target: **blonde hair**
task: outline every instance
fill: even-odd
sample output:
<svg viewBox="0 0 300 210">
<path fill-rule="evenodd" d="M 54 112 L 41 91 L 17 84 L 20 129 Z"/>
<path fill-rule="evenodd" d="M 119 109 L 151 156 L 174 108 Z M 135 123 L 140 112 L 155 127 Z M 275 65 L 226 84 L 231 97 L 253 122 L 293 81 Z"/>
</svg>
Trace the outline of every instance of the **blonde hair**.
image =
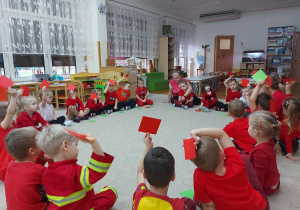
<svg viewBox="0 0 300 210">
<path fill-rule="evenodd" d="M 11 130 L 8 134 L 5 139 L 5 142 L 6 148 L 10 155 L 11 155 L 17 160 L 22 160 L 28 156 L 28 152 L 30 148 L 36 148 L 36 138 L 37 130 L 33 127 L 29 126 L 31 127 L 27 127 L 16 129 Z"/>
<path fill-rule="evenodd" d="M 39 93 L 39 98 L 42 99 L 43 94 L 43 90 L 40 90 Z M 53 97 L 53 91 L 49 90 L 44 91 L 46 92 L 47 96 L 49 95 L 47 94 L 52 94 Z"/>
<path fill-rule="evenodd" d="M 7 113 L 8 103 L 6 102 L 0 102 L 0 122 L 3 121 Z"/>
<path fill-rule="evenodd" d="M 280 128 L 280 122 L 278 121 L 277 120 L 275 115 L 268 111 L 257 111 L 253 113 L 252 113 L 249 118 L 249 123 L 252 127 L 252 128 L 257 130 L 261 130 L 264 136 L 267 137 L 275 137 L 277 141 L 277 142 L 274 149 L 277 154 L 280 154 L 280 148 L 279 141 L 278 137 Z"/>
<path fill-rule="evenodd" d="M 29 105 L 30 102 L 34 100 L 36 100 L 36 98 L 32 96 L 28 96 L 26 97 L 22 97 L 20 102 L 18 104 L 16 114 L 17 118 L 24 110 L 24 106 Z"/>
<path fill-rule="evenodd" d="M 244 115 L 245 113 L 245 107 L 244 103 L 240 100 L 239 99 L 235 99 L 231 101 L 230 101 L 228 105 L 228 112 L 234 117 L 240 117 Z"/>
<path fill-rule="evenodd" d="M 195 165 L 203 171 L 208 172 L 214 172 L 221 160 L 219 152 L 220 148 L 218 144 L 215 139 L 209 136 L 201 136 L 200 141 L 197 147 L 196 154 L 196 158 L 191 160 Z"/>
<path fill-rule="evenodd" d="M 289 97 L 291 98 L 286 98 L 282 103 L 282 107 L 286 112 L 286 118 L 285 123 L 287 124 L 289 131 L 290 132 L 291 132 L 296 128 L 297 128 L 299 124 L 300 112 L 300 99 L 295 97 Z"/>
<path fill-rule="evenodd" d="M 37 139 L 37 143 L 42 150 L 48 155 L 53 158 L 53 156 L 57 155 L 59 153 L 59 149 L 64 141 L 67 141 L 68 144 L 71 143 L 75 142 L 77 139 L 60 126 L 58 125 L 52 125 L 48 126 L 44 126 L 41 132 L 39 132 L 36 138 Z"/>
</svg>

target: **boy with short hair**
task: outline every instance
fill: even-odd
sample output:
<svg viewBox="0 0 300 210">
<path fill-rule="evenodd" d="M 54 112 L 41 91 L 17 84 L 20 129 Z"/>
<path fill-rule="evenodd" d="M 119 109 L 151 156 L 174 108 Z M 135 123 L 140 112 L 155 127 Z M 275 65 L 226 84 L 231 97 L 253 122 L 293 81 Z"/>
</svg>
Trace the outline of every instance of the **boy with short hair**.
<svg viewBox="0 0 300 210">
<path fill-rule="evenodd" d="M 7 169 L 6 178 L 4 183 L 5 187 L 6 201 L 8 210 L 22 209 L 26 209 L 39 210 L 47 208 L 47 201 L 46 196 L 43 196 L 41 192 L 42 182 L 42 176 L 47 168 L 39 164 L 34 163 L 35 156 L 41 153 L 39 148 L 36 143 L 36 138 L 37 130 L 33 127 L 22 127 L 24 128 L 15 129 L 9 132 L 5 140 L 6 146 L 7 151 L 15 158 L 15 161 L 11 161 Z"/>
<path fill-rule="evenodd" d="M 147 95 L 148 91 L 146 87 L 144 85 L 144 80 L 142 78 L 138 78 L 138 86 L 135 92 L 136 93 L 137 103 L 139 107 L 142 107 L 144 105 L 152 105 L 153 103 L 154 102 L 150 99 L 148 99 Z"/>
<path fill-rule="evenodd" d="M 78 139 L 72 135 L 60 126 L 52 125 L 43 128 L 43 129 L 37 136 L 37 142 L 41 149 L 47 154 L 53 158 L 54 162 L 50 163 L 42 178 L 42 182 L 50 202 L 49 209 L 72 209 L 76 210 L 105 209 L 109 209 L 113 206 L 117 199 L 117 194 L 114 188 L 110 186 L 105 187 L 96 194 L 94 193 L 93 184 L 103 178 L 106 174 L 114 158 L 113 156 L 103 152 L 99 143 L 92 134 L 82 134 L 85 137 L 79 141 L 90 144 L 93 150 L 88 166 L 83 167 L 77 164 L 78 151 L 77 147 L 78 143 Z"/>
<path fill-rule="evenodd" d="M 196 158 L 191 161 L 197 166 L 197 168 L 194 173 L 194 190 L 195 192 L 194 199 L 201 202 L 203 209 L 209 209 L 254 210 L 252 209 L 261 210 L 266 208 L 267 204 L 266 200 L 263 196 L 261 186 L 257 185 L 257 190 L 255 190 L 249 180 L 251 176 L 248 177 L 247 172 L 248 171 L 243 160 L 230 139 L 223 130 L 215 128 L 206 128 L 202 129 L 192 130 L 190 136 L 195 138 L 196 152 Z M 219 143 L 217 143 L 215 139 L 218 139 Z"/>
<path fill-rule="evenodd" d="M 131 86 L 130 82 L 126 81 L 124 82 L 122 88 L 120 85 L 121 82 L 127 78 L 124 77 L 119 80 L 118 80 L 116 84 L 117 84 L 117 89 L 118 103 L 117 108 L 118 106 L 118 110 L 125 110 L 123 109 L 129 110 L 135 107 L 137 102 L 136 100 L 129 100 L 130 94 L 131 94 L 130 91 Z"/>
<path fill-rule="evenodd" d="M 270 111 L 270 101 L 273 97 L 269 87 L 264 80 L 262 80 L 258 82 L 251 95 L 248 101 L 248 105 L 252 113 L 255 111 L 261 110 Z"/>
<path fill-rule="evenodd" d="M 249 118 L 245 118 L 243 117 L 246 111 L 245 112 L 245 107 L 243 102 L 242 101 L 238 99 L 233 99 L 228 105 L 228 115 L 232 117 L 234 121 L 225 126 L 223 130 L 225 131 L 228 136 L 234 138 L 233 142 L 238 150 L 244 151 L 245 153 L 249 154 L 250 151 L 253 145 L 256 144 L 256 140 L 251 137 L 248 132 L 249 124 Z"/>
<path fill-rule="evenodd" d="M 153 143 L 149 133 L 144 135 L 144 140 L 146 147 L 138 166 L 137 175 L 137 187 L 135 192 L 133 196 L 133 203 L 132 210 L 143 209 L 157 209 L 162 210 L 166 209 L 183 210 L 196 210 L 195 203 L 190 199 L 185 197 L 181 199 L 177 198 L 169 198 L 167 194 L 170 182 L 175 180 L 175 162 L 174 158 L 170 152 L 166 149 L 162 147 L 157 147 L 153 148 Z M 150 186 L 150 190 L 146 187 L 146 178 Z"/>
<path fill-rule="evenodd" d="M 118 110 L 118 106 L 117 108 L 118 102 L 118 97 L 116 91 L 113 90 L 113 85 L 108 82 L 106 82 L 106 87 L 104 91 L 105 101 L 104 106 L 104 110 L 106 110 L 106 113 L 109 114 Z"/>
</svg>

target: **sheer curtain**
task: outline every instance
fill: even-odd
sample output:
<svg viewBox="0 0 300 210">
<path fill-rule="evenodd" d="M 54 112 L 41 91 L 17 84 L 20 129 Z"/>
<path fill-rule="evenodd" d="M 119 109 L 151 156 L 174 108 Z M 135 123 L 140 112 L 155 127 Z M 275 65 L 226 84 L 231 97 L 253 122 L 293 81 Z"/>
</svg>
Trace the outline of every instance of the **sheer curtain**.
<svg viewBox="0 0 300 210">
<path fill-rule="evenodd" d="M 133 57 L 148 58 L 152 59 L 158 57 L 158 32 L 159 26 L 158 15 L 133 7 L 116 2 L 112 1 L 107 1 L 107 34 L 109 46 L 109 55 L 112 57 Z"/>
<path fill-rule="evenodd" d="M 87 49 L 85 42 L 89 34 L 88 27 L 90 20 L 90 15 L 86 12 L 89 8 L 89 1 L 83 0 L 0 0 L 0 25 L 2 32 L 6 34 L 6 38 L 0 37 L 0 52 L 4 52 L 22 54 L 43 54 L 45 53 L 63 55 L 84 55 L 91 49 Z"/>
<path fill-rule="evenodd" d="M 195 53 L 194 52 L 195 41 L 196 35 L 196 26 L 192 24 L 187 23 L 168 17 L 163 17 L 164 24 L 167 25 L 171 25 L 172 27 L 172 31 L 174 34 L 174 38 L 175 44 L 174 48 L 175 58 L 181 58 L 179 57 L 189 58 L 193 58 Z"/>
</svg>

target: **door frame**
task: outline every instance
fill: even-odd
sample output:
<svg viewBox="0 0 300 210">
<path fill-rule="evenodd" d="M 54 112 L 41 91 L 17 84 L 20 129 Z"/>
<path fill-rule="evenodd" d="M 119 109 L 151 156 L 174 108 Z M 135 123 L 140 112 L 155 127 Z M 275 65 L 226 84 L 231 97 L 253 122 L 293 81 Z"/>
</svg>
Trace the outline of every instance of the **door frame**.
<svg viewBox="0 0 300 210">
<path fill-rule="evenodd" d="M 217 56 L 218 46 L 217 48 L 218 44 L 217 43 L 218 39 L 232 39 L 232 43 L 231 41 L 230 46 L 231 46 L 233 51 L 232 54 L 232 59 L 233 59 L 234 51 L 234 35 L 218 35 L 215 37 L 214 50 L 214 69 L 213 67 L 214 72 L 216 72 Z M 233 60 L 232 61 L 232 69 L 233 67 Z"/>
<path fill-rule="evenodd" d="M 295 32 L 295 34 L 293 38 L 293 49 L 292 56 L 291 71 L 290 76 L 295 79 L 296 79 L 296 83 L 299 83 L 300 81 L 300 72 L 298 72 L 298 75 L 294 73 L 296 72 L 294 71 L 300 71 L 300 69 L 295 69 L 296 65 L 297 48 L 297 43 L 298 45 L 297 41 L 299 41 L 300 42 L 300 32 Z M 300 55 L 300 52 L 297 53 Z M 298 76 L 298 78 L 295 77 Z M 299 40 L 296 39 L 298 39 L 299 37 Z M 298 59 L 300 59 L 299 57 Z"/>
</svg>

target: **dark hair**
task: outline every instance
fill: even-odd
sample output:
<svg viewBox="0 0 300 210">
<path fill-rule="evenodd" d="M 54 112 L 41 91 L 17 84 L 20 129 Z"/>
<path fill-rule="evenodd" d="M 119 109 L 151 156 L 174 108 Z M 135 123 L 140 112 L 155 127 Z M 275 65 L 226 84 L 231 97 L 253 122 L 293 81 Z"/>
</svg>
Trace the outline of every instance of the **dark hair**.
<svg viewBox="0 0 300 210">
<path fill-rule="evenodd" d="M 187 81 L 183 79 L 180 81 L 180 84 L 183 84 L 187 85 Z"/>
<path fill-rule="evenodd" d="M 150 150 L 146 155 L 144 159 L 144 170 L 147 181 L 148 180 L 149 184 L 155 187 L 162 188 L 166 187 L 169 183 L 171 180 L 174 174 L 175 170 L 175 161 L 173 155 L 166 149 L 162 147 L 155 147 Z"/>
<path fill-rule="evenodd" d="M 289 133 L 290 131 L 291 133 L 294 129 L 298 128 L 299 123 L 300 105 L 300 99 L 295 97 L 288 97 L 290 98 L 286 98 L 282 103 L 282 107 L 286 112 L 286 118 L 285 122 L 288 126 Z"/>
<path fill-rule="evenodd" d="M 11 155 L 17 160 L 22 160 L 28 156 L 28 152 L 30 148 L 35 148 L 37 147 L 36 140 L 37 131 L 35 128 L 31 127 L 22 127 L 24 128 L 15 129 L 11 130 L 8 134 L 5 139 L 6 148 L 10 155 Z"/>
<path fill-rule="evenodd" d="M 228 105 L 228 112 L 234 117 L 240 117 L 244 115 L 245 113 L 245 107 L 244 103 L 240 100 L 239 99 L 235 99 L 231 101 L 230 101 Z"/>
<path fill-rule="evenodd" d="M 274 72 L 273 72 L 269 75 L 271 79 L 271 88 L 275 90 L 278 90 L 279 88 L 280 78 L 278 74 Z"/>
<path fill-rule="evenodd" d="M 143 82 L 145 81 L 141 78 L 138 78 L 138 82 Z"/>
<path fill-rule="evenodd" d="M 205 87 L 210 86 L 208 83 L 205 83 L 201 85 L 201 92 L 204 93 L 206 92 Z"/>
<path fill-rule="evenodd" d="M 0 102 L 0 121 L 3 121 L 4 120 L 7 113 L 8 103 L 6 102 Z"/>
<path fill-rule="evenodd" d="M 234 82 L 237 84 L 238 84 L 237 80 L 234 78 L 230 79 L 228 82 L 228 84 Z"/>
<path fill-rule="evenodd" d="M 78 88 L 76 86 L 73 92 L 78 92 Z M 67 90 L 67 94 L 68 96 L 71 90 Z"/>
<path fill-rule="evenodd" d="M 256 102 L 256 106 L 261 106 L 262 110 L 269 111 L 270 109 L 270 102 L 271 96 L 268 94 L 263 92 L 263 93 L 258 94 Z"/>
</svg>

